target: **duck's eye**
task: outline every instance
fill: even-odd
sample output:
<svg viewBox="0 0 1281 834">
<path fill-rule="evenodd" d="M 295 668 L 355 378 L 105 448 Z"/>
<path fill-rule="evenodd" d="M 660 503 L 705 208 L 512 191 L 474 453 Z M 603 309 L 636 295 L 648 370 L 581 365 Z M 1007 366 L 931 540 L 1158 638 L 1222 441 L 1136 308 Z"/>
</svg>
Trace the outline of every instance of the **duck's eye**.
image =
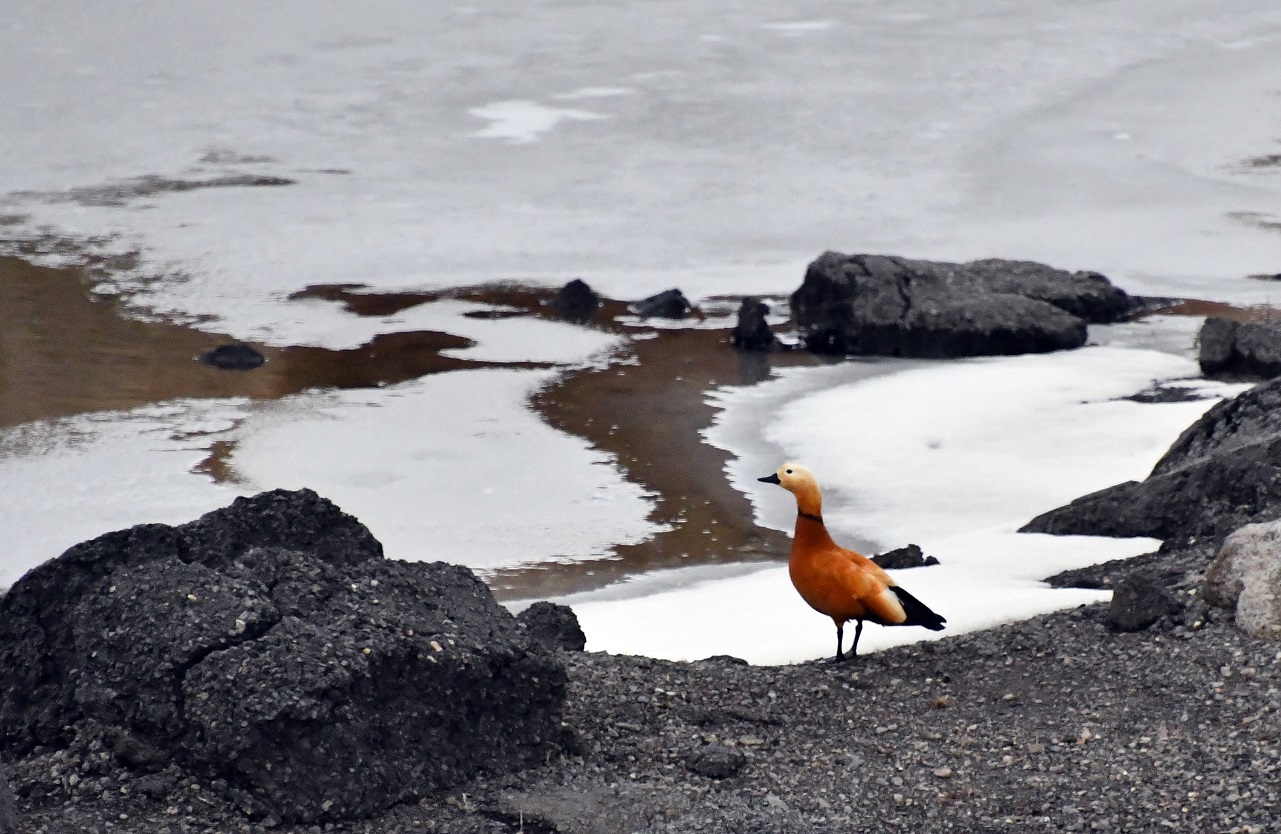
<svg viewBox="0 0 1281 834">
<path fill-rule="evenodd" d="M 791 469 L 787 469 L 785 472 L 785 474 L 793 474 L 793 470 Z"/>
</svg>

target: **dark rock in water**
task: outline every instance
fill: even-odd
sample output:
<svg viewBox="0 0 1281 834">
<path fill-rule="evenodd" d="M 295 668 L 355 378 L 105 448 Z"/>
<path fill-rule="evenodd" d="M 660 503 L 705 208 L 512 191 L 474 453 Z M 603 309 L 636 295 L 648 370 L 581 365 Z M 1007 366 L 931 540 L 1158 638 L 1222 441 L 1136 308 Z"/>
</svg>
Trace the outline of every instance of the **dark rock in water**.
<svg viewBox="0 0 1281 834">
<path fill-rule="evenodd" d="M 563 649 L 571 651 L 583 651 L 587 640 L 571 607 L 539 600 L 516 616 L 525 628 L 531 640 L 535 643 L 551 649 Z"/>
<path fill-rule="evenodd" d="M 1138 631 L 1148 628 L 1163 616 L 1177 612 L 1182 607 L 1156 575 L 1146 571 L 1138 571 L 1128 575 L 1117 584 L 1107 614 L 1107 622 L 1115 631 L 1130 632 Z"/>
<path fill-rule="evenodd" d="M 1210 317 L 1202 326 L 1198 339 L 1200 344 L 1199 361 L 1202 372 L 1207 375 L 1226 374 L 1242 374 L 1269 378 L 1281 375 L 1281 321 L 1241 322 L 1219 317 Z"/>
<path fill-rule="evenodd" d="M 579 323 L 587 322 L 601 305 L 601 298 L 588 284 L 581 279 L 573 279 L 561 288 L 551 305 L 567 320 Z"/>
<path fill-rule="evenodd" d="M 1192 388 L 1174 385 L 1157 384 L 1150 388 L 1122 399 L 1146 404 L 1187 402 L 1208 399 L 1209 395 Z"/>
<path fill-rule="evenodd" d="M 736 749 L 717 744 L 709 744 L 694 751 L 687 759 L 686 764 L 690 770 L 700 775 L 716 779 L 724 779 L 736 775 L 746 763 L 746 755 Z"/>
<path fill-rule="evenodd" d="M 818 353 L 941 358 L 976 355 L 1008 355 L 1079 347 L 1087 340 L 1087 322 L 1117 322 L 1133 308 L 1133 300 L 1099 273 L 1071 273 L 1032 262 L 991 260 L 959 264 L 870 255 L 846 255 L 828 251 L 809 265 L 803 284 L 791 297 L 792 308 L 808 349 Z"/>
<path fill-rule="evenodd" d="M 13 776 L 12 769 L 4 762 L 0 760 L 0 834 L 17 834 L 23 829 L 19 827 L 12 780 Z"/>
<path fill-rule="evenodd" d="M 632 311 L 643 318 L 655 317 L 677 319 L 683 318 L 691 312 L 692 306 L 679 289 L 674 288 L 631 304 Z"/>
<path fill-rule="evenodd" d="M 202 353 L 196 358 L 203 363 L 225 370 L 251 370 L 262 366 L 266 361 L 265 356 L 252 346 L 244 343 L 232 343 L 217 347 Z"/>
<path fill-rule="evenodd" d="M 1067 505 L 1040 515 L 1023 527 L 1022 531 L 1065 535 L 1148 536 L 1170 541 L 1219 540 L 1242 525 L 1281 517 L 1281 379 L 1262 383 L 1232 399 L 1214 405 L 1177 439 L 1144 482 L 1125 482 L 1077 499 Z"/>
<path fill-rule="evenodd" d="M 119 762 L 146 772 L 171 761 L 230 786 L 261 812 L 296 821 L 360 817 L 466 779 L 480 769 L 498 773 L 542 759 L 557 740 L 565 677 L 562 662 L 532 643 L 516 621 L 466 567 L 383 560 L 380 546 L 360 523 L 311 491 L 263 493 L 179 527 L 143 525 L 86 542 L 25 575 L 0 602 L 0 746 L 9 756 L 67 744 L 79 725 L 101 726 Z"/>
<path fill-rule="evenodd" d="M 756 298 L 749 297 L 743 299 L 738 312 L 737 322 L 731 336 L 731 343 L 734 347 L 744 350 L 764 351 L 777 350 L 780 346 L 778 339 L 771 331 L 766 320 L 769 309 L 768 305 Z"/>
<path fill-rule="evenodd" d="M 904 547 L 873 556 L 871 560 L 883 569 L 906 569 L 940 564 L 935 556 L 925 557 L 921 548 L 914 544 L 909 544 Z"/>
</svg>

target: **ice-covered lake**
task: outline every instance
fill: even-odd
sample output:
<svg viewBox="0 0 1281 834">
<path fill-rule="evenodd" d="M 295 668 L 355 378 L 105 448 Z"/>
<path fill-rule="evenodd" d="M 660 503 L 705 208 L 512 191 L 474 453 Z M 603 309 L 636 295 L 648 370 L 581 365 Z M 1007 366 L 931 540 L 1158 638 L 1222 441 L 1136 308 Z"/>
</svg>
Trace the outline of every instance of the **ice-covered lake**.
<svg viewBox="0 0 1281 834">
<path fill-rule="evenodd" d="M 621 337 L 549 321 L 470 318 L 465 303 L 441 301 L 386 315 L 358 316 L 336 304 L 287 300 L 309 285 L 363 284 L 372 292 L 419 291 L 504 280 L 553 287 L 579 276 L 610 297 L 633 300 L 676 285 L 695 301 L 719 295 L 790 294 L 809 260 L 826 249 L 954 260 L 1003 256 L 1103 272 L 1128 292 L 1258 304 L 1281 302 L 1281 285 L 1249 276 L 1281 273 L 1281 6 L 1271 0 L 1133 0 L 801 2 L 755 9 L 731 2 L 300 3 L 14 2 L 0 25 L 0 252 L 40 237 L 76 240 L 97 253 L 140 252 L 98 289 L 127 297 L 136 315 L 187 321 L 269 345 L 354 349 L 381 334 L 434 329 L 476 340 L 459 354 L 486 361 L 532 360 L 568 368 L 608 363 Z M 381 388 L 303 391 L 278 400 L 186 399 L 21 425 L 0 432 L 0 585 L 79 540 L 141 521 L 180 522 L 260 488 L 309 486 L 363 519 L 395 558 L 451 558 L 481 570 L 606 558 L 614 547 L 654 535 L 653 496 L 627 479 L 610 455 L 537 419 L 526 401 L 557 370 L 493 368 L 438 374 Z M 1148 405 L 1122 399 L 1161 380 L 1195 378 L 1195 319 L 1162 318 L 1092 331 L 1091 347 L 1057 355 L 914 364 L 873 376 L 842 366 L 784 368 L 763 383 L 708 392 L 720 413 L 706 440 L 731 454 L 726 474 L 767 528 L 790 529 L 788 495 L 754 480 L 790 457 L 806 461 L 827 485 L 825 512 L 837 537 L 881 550 L 914 540 L 944 562 L 901 581 L 948 618 L 952 633 L 1099 598 L 1096 592 L 1050 590 L 1037 580 L 1061 569 L 1151 549 L 1154 543 L 1056 539 L 1013 532 L 1034 514 L 1122 479 L 1142 477 L 1177 434 L 1214 400 Z M 790 662 L 830 652 L 831 623 L 803 607 L 779 566 L 751 564 L 652 572 L 570 597 L 594 648 L 680 658 L 732 653 L 757 662 Z M 232 437 L 238 482 L 216 481 L 197 467 L 214 439 Z M 867 648 L 924 636 L 912 630 L 867 630 Z M 1212 397 L 1238 390 L 1205 383 Z"/>
</svg>

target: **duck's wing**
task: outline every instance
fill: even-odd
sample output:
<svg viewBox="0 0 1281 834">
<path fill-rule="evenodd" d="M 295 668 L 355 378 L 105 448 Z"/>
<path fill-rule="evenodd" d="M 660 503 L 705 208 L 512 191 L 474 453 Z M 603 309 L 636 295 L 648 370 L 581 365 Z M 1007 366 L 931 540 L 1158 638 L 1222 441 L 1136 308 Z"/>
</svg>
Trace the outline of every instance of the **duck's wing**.
<svg viewBox="0 0 1281 834">
<path fill-rule="evenodd" d="M 893 587 L 897 584 L 891 576 L 872 560 L 852 550 L 837 547 L 838 552 L 841 556 L 850 562 L 857 568 L 868 573 L 886 586 Z"/>
</svg>

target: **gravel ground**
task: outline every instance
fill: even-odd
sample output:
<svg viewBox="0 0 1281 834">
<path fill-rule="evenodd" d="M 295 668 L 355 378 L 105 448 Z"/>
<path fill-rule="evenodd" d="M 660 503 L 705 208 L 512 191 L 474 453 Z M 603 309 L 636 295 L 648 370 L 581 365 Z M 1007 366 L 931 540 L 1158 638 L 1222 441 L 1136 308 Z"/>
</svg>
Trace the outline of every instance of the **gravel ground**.
<svg viewBox="0 0 1281 834">
<path fill-rule="evenodd" d="M 373 821 L 296 827 L 242 816 L 219 784 L 204 784 L 172 768 L 141 776 L 122 771 L 88 729 L 73 750 L 31 756 L 14 767 L 19 830 L 34 832 L 364 832 L 673 832 L 1024 831 L 1268 831 L 1281 816 L 1281 644 L 1248 639 L 1222 612 L 1208 611 L 1194 599 L 1182 614 L 1136 634 L 1113 634 L 1103 623 L 1105 606 L 1084 607 L 980 633 L 877 653 L 843 665 L 822 661 L 782 667 L 752 667 L 726 657 L 686 664 L 599 654 L 566 654 L 571 680 L 564 722 L 572 730 L 571 751 L 532 771 L 477 780 L 437 800 L 395 808 Z"/>
</svg>

